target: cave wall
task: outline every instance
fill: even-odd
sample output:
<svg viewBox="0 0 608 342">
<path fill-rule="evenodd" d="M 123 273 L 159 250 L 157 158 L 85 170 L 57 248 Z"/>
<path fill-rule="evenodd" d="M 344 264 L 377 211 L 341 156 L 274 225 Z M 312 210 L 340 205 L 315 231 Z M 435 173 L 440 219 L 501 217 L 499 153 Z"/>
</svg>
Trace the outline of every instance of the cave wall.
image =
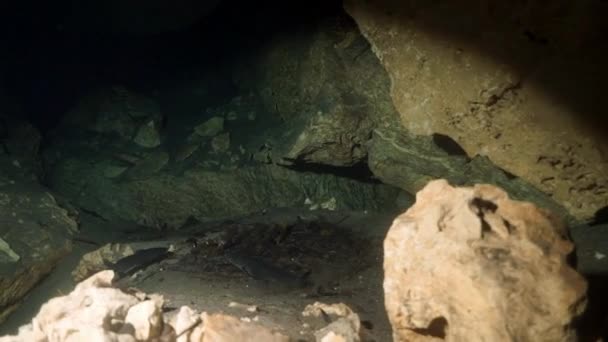
<svg viewBox="0 0 608 342">
<path fill-rule="evenodd" d="M 598 106 L 602 92 L 601 80 L 607 75 L 602 51 L 597 46 L 605 27 L 600 18 L 604 5 L 598 1 L 569 2 L 565 1 L 488 4 L 477 1 L 411 1 L 407 2 L 344 0 L 344 8 L 355 20 L 390 77 L 392 98 L 404 128 L 416 135 L 443 134 L 453 139 L 471 156 L 484 155 L 503 169 L 526 180 L 561 204 L 578 219 L 591 220 L 598 210 L 608 205 L 608 163 L 601 134 L 589 128 L 603 123 L 603 109 Z"/>
<path fill-rule="evenodd" d="M 272 161 L 279 164 L 291 164 L 297 167 L 308 165 L 329 165 L 337 167 L 349 167 L 356 163 L 364 163 L 378 180 L 414 194 L 429 181 L 438 178 L 448 179 L 452 184 L 471 185 L 478 183 L 489 183 L 501 186 L 516 199 L 530 201 L 555 212 L 570 222 L 575 221 L 561 205 L 524 179 L 512 175 L 498 167 L 485 156 L 470 156 L 448 137 L 413 134 L 411 130 L 399 123 L 399 115 L 391 95 L 391 79 L 370 45 L 353 20 L 342 11 L 296 34 L 279 35 L 257 52 L 239 60 L 233 74 L 233 79 L 243 93 L 259 98 L 267 115 L 283 118 L 286 128 L 273 139 Z"/>
</svg>

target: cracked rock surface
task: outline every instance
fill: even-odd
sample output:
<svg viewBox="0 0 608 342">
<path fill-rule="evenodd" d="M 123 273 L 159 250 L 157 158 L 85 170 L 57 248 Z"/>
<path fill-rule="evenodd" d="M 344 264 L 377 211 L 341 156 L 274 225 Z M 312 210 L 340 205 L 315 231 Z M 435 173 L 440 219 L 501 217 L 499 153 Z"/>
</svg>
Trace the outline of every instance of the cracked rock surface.
<svg viewBox="0 0 608 342">
<path fill-rule="evenodd" d="M 587 281 L 566 262 L 575 245 L 566 237 L 566 231 L 552 215 L 530 203 L 514 201 L 501 189 L 490 185 L 456 188 L 443 179 L 431 182 L 417 194 L 416 203 L 406 212 L 395 219 L 384 242 L 384 280 L 385 302 L 395 341 L 514 341 L 576 341 L 576 334 L 571 324 L 584 310 L 586 302 Z"/>
<path fill-rule="evenodd" d="M 590 118 L 603 116 L 597 107 L 602 91 L 593 83 L 605 78 L 598 75 L 601 58 L 596 52 L 593 31 L 596 9 L 590 2 L 573 3 L 558 1 L 550 5 L 524 1 L 517 4 L 487 5 L 474 1 L 444 1 L 437 3 L 422 1 L 404 2 L 347 0 L 344 7 L 355 20 L 391 79 L 391 95 L 404 127 L 412 134 L 421 135 L 441 134 L 451 137 L 472 157 L 477 155 L 486 156 L 496 165 L 520 177 L 551 196 L 579 220 L 590 220 L 599 209 L 608 205 L 608 164 L 602 136 L 594 136 L 581 123 Z M 572 32 L 564 27 L 579 27 Z"/>
</svg>

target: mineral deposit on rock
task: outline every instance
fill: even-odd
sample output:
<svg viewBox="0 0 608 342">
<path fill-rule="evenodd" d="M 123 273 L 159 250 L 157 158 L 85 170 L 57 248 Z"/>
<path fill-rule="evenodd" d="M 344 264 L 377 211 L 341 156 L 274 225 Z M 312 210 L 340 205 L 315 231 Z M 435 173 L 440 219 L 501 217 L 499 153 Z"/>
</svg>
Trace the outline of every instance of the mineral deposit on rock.
<svg viewBox="0 0 608 342">
<path fill-rule="evenodd" d="M 554 219 L 551 213 L 526 202 L 513 201 L 502 189 L 486 184 L 460 188 L 450 186 L 445 179 L 430 181 L 417 195 L 415 205 L 395 220 L 385 239 L 384 278 L 385 302 L 395 341 L 572 341 L 577 339 L 570 323 L 585 309 L 587 284 L 583 277 L 567 264 L 566 258 L 573 251 L 573 245 L 558 221 Z"/>
</svg>

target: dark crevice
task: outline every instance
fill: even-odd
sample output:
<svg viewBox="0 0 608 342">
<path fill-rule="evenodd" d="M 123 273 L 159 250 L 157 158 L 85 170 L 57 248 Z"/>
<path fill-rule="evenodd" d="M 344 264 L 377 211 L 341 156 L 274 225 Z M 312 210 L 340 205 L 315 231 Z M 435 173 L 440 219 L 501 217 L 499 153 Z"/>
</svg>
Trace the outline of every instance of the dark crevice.
<svg viewBox="0 0 608 342">
<path fill-rule="evenodd" d="M 608 295 L 606 291 L 608 287 L 608 274 L 590 274 L 585 276 L 588 282 L 587 301 L 587 306 L 585 312 L 574 322 L 574 326 L 579 333 L 579 341 L 605 341 L 608 337 L 608 306 L 604 305 L 608 302 Z"/>
<path fill-rule="evenodd" d="M 81 207 L 79 207 L 80 210 L 85 213 L 92 216 L 100 219 L 104 221 L 109 222 L 109 220 L 100 214 L 95 211 L 86 209 Z"/>
<path fill-rule="evenodd" d="M 493 213 L 497 210 L 498 206 L 494 203 L 490 201 L 482 199 L 482 198 L 477 197 L 472 200 L 471 204 L 478 209 L 478 213 L 492 212 Z"/>
<path fill-rule="evenodd" d="M 377 184 L 382 184 L 380 182 L 369 168 L 368 164 L 364 162 L 360 162 L 350 166 L 335 166 L 313 163 L 303 163 L 297 161 L 290 165 L 283 165 L 284 167 L 294 171 L 305 172 L 309 172 L 319 174 L 331 174 L 337 176 L 351 179 L 366 183 Z"/>
<path fill-rule="evenodd" d="M 504 169 L 497 167 L 498 168 L 502 171 L 507 178 L 509 180 L 513 180 L 519 177 L 516 176 L 516 175 Z"/>
<path fill-rule="evenodd" d="M 595 225 L 606 224 L 608 223 L 608 206 L 605 206 L 597 211 L 594 215 L 591 225 Z"/>
<path fill-rule="evenodd" d="M 437 317 L 432 320 L 427 328 L 413 329 L 413 331 L 421 335 L 438 338 L 445 339 L 446 335 L 446 331 L 448 326 L 447 320 L 443 317 Z"/>
<path fill-rule="evenodd" d="M 482 214 L 480 217 L 481 221 L 482 234 L 491 232 L 491 227 L 484 218 Z"/>
<path fill-rule="evenodd" d="M 545 46 L 549 44 L 549 40 L 547 38 L 540 36 L 536 34 L 530 30 L 524 30 L 523 35 L 531 42 L 538 45 Z"/>
<path fill-rule="evenodd" d="M 489 212 L 494 213 L 498 208 L 496 204 L 490 201 L 488 201 L 478 197 L 477 197 L 472 200 L 470 204 L 473 210 L 480 219 L 481 222 L 482 234 L 487 233 L 492 231 L 491 227 L 485 219 L 485 214 Z"/>
<path fill-rule="evenodd" d="M 468 156 L 466 152 L 455 140 L 448 136 L 442 134 L 434 133 L 432 136 L 433 142 L 435 145 L 450 155 L 459 156 L 464 156 L 468 158 Z"/>
<path fill-rule="evenodd" d="M 508 220 L 504 219 L 503 218 L 503 223 L 507 229 L 508 233 L 510 234 L 514 232 L 515 230 L 515 226 L 512 225 Z"/>
</svg>

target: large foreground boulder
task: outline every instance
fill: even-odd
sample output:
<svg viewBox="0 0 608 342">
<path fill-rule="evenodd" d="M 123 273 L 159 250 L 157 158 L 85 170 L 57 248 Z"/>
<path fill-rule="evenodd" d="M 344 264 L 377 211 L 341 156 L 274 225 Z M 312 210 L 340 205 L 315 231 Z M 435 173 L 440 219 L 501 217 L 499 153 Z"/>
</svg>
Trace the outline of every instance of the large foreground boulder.
<svg viewBox="0 0 608 342">
<path fill-rule="evenodd" d="M 395 341 L 574 341 L 577 337 L 570 323 L 585 309 L 586 280 L 567 264 L 567 257 L 573 250 L 573 245 L 566 236 L 566 232 L 549 212 L 539 209 L 531 203 L 512 201 L 502 189 L 489 185 L 479 185 L 463 188 L 454 188 L 444 180 L 434 180 L 418 193 L 415 205 L 395 220 L 385 239 L 384 278 L 385 302 Z"/>
</svg>

